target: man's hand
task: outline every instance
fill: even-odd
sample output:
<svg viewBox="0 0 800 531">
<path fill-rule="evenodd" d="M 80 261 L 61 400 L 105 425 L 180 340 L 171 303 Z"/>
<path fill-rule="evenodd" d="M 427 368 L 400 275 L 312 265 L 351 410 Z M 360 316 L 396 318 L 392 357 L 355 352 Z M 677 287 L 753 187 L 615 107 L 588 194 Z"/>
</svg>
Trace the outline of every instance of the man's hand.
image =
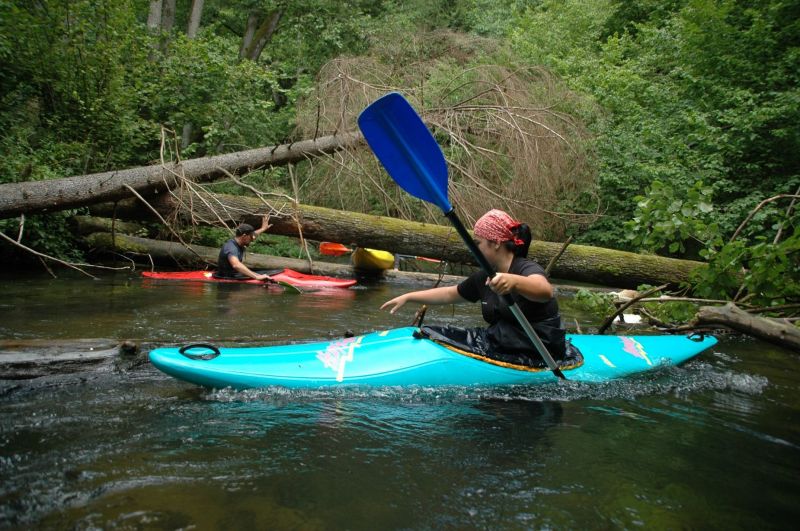
<svg viewBox="0 0 800 531">
<path fill-rule="evenodd" d="M 268 230 L 273 225 L 269 223 L 270 218 L 270 214 L 266 214 L 262 219 L 262 225 L 258 231 L 257 231 L 259 234 L 264 232 Z"/>
</svg>

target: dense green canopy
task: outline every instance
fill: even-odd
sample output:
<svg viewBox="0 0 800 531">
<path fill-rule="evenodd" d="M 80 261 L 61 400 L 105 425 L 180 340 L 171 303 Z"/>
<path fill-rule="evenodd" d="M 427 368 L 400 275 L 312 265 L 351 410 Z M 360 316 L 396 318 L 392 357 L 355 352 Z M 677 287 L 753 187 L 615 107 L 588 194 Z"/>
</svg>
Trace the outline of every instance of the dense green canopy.
<svg viewBox="0 0 800 531">
<path fill-rule="evenodd" d="M 539 238 L 562 239 L 569 233 L 585 243 L 682 257 L 711 259 L 711 267 L 696 289 L 707 294 L 743 294 L 774 303 L 796 300 L 800 291 L 798 215 L 793 206 L 800 188 L 800 4 L 790 0 L 467 0 L 205 0 L 197 34 L 187 31 L 194 2 L 187 0 L 0 0 L 0 182 L 55 178 L 148 164 L 160 160 L 204 156 L 301 139 L 352 125 L 352 117 L 364 100 L 389 88 L 407 91 L 427 115 L 450 160 L 458 203 L 470 217 L 493 201 L 540 226 Z M 301 193 L 301 201 L 383 214 L 423 217 L 425 209 L 393 194 L 357 154 L 347 159 L 267 171 L 251 177 L 259 187 Z M 68 257 L 78 252 L 61 230 L 62 215 L 26 219 L 23 241 L 42 251 Z M 15 239 L 20 233 L 18 221 L 5 220 L 0 229 Z M 320 193 L 336 175 L 340 194 Z M 750 271 L 744 281 L 735 274 L 743 265 Z"/>
</svg>

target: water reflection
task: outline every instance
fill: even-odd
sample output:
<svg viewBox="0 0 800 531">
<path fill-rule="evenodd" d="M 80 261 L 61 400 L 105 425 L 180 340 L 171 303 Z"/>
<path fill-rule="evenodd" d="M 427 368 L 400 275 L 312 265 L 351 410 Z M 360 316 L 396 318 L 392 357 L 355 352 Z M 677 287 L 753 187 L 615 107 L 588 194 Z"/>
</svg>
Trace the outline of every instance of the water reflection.
<svg viewBox="0 0 800 531">
<path fill-rule="evenodd" d="M 146 365 L 0 384 L 0 528 L 97 529 L 253 528 L 363 529 L 696 528 L 714 521 L 715 528 L 791 528 L 800 516 L 798 466 L 800 462 L 800 386 L 793 356 L 757 341 L 725 342 L 691 363 L 624 380 L 594 385 L 571 382 L 504 388 L 376 388 L 209 390 L 179 382 Z M 351 328 L 357 333 L 409 324 L 413 310 L 393 316 L 376 310 L 381 302 L 413 287 L 383 283 L 341 292 L 292 295 L 251 286 L 175 283 L 145 286 L 139 278 L 28 280 L 5 281 L 0 335 L 54 339 L 109 337 L 178 344 L 201 340 L 264 344 L 324 338 Z M 480 324 L 479 307 L 433 308 L 427 322 Z"/>
</svg>

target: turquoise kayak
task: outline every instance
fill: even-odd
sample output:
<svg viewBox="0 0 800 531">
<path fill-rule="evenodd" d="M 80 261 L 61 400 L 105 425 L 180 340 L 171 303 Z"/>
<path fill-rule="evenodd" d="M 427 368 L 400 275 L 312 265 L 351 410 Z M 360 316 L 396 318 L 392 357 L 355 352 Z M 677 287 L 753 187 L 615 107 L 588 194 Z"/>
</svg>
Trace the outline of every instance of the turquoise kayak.
<svg viewBox="0 0 800 531">
<path fill-rule="evenodd" d="M 547 369 L 521 368 L 448 347 L 430 339 L 413 337 L 417 328 L 406 327 L 331 341 L 259 347 L 218 348 L 212 345 L 190 345 L 180 348 L 158 348 L 149 353 L 150 360 L 158 369 L 178 379 L 210 388 L 232 387 L 238 389 L 278 386 L 293 388 L 309 388 L 348 385 L 391 386 L 427 386 L 520 385 L 550 383 L 559 379 Z M 694 337 L 662 335 L 642 336 L 572 335 L 568 338 L 583 354 L 583 363 L 572 368 L 561 368 L 567 379 L 580 382 L 602 382 L 687 361 L 718 342 L 713 336 Z"/>
</svg>

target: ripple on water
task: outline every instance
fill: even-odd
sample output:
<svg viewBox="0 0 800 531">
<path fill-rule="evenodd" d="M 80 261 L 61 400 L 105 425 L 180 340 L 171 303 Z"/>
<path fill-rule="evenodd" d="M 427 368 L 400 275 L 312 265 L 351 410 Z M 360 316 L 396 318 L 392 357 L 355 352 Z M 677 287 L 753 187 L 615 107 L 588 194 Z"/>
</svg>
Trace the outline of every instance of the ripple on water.
<svg viewBox="0 0 800 531">
<path fill-rule="evenodd" d="M 260 401 L 281 402 L 328 400 L 386 400 L 404 403 L 431 403 L 464 400 L 489 399 L 506 400 L 557 401 L 631 399 L 643 396 L 669 394 L 678 395 L 709 391 L 732 391 L 753 395 L 761 394 L 769 383 L 766 377 L 741 373 L 706 362 L 694 361 L 681 366 L 666 366 L 650 372 L 622 379 L 599 383 L 574 382 L 569 380 L 537 385 L 495 386 L 457 386 L 435 387 L 413 386 L 393 387 L 351 386 L 327 387 L 315 389 L 290 389 L 282 387 L 270 387 L 258 389 L 238 390 L 229 388 L 213 390 L 204 395 L 206 400 L 222 402 L 256 402 Z"/>
</svg>

